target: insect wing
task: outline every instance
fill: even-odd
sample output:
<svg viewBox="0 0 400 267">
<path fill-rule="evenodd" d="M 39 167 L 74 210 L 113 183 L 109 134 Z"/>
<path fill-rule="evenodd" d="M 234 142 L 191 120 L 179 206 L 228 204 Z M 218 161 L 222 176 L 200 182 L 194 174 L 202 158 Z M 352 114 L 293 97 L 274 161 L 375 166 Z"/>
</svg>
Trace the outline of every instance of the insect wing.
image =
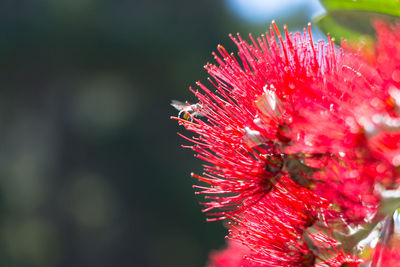
<svg viewBox="0 0 400 267">
<path fill-rule="evenodd" d="M 176 109 L 180 111 L 181 111 L 188 107 L 188 105 L 183 102 L 176 100 L 172 100 L 171 102 L 171 106 L 172 106 Z"/>
</svg>

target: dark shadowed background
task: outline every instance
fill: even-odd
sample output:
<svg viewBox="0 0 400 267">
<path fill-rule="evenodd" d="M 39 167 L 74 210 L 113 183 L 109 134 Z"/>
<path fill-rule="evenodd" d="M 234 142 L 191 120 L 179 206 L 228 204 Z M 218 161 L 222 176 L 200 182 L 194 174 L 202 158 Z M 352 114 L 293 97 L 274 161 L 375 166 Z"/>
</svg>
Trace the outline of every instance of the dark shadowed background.
<svg viewBox="0 0 400 267">
<path fill-rule="evenodd" d="M 83 266 L 182 266 L 197 267 L 204 266 L 209 251 L 223 246 L 226 231 L 221 223 L 207 223 L 192 189 L 191 171 L 201 172 L 201 162 L 193 158 L 192 153 L 179 147 L 184 142 L 175 132 L 183 130 L 169 117 L 178 113 L 169 104 L 171 99 L 195 101 L 187 88 L 208 76 L 201 66 L 212 60 L 211 53 L 220 42 L 232 51 L 233 47 L 227 33 L 241 32 L 244 37 L 250 32 L 257 35 L 267 29 L 271 20 L 275 19 L 279 25 L 286 23 L 291 30 L 302 29 L 319 8 L 316 1 L 228 0 L 224 1 L 206 0 L 198 1 L 72 0 L 52 0 L 20 1 L 2 0 L 0 4 L 0 257 L 0 266 Z"/>
</svg>

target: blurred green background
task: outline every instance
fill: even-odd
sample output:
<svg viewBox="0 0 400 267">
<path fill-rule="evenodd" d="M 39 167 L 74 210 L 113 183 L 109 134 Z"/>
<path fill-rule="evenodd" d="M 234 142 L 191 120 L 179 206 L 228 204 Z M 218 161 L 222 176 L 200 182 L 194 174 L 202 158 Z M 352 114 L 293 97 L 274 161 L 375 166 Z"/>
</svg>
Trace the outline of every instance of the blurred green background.
<svg viewBox="0 0 400 267">
<path fill-rule="evenodd" d="M 246 36 L 248 32 L 258 35 L 267 29 L 271 20 L 275 19 L 279 25 L 288 24 L 290 30 L 302 29 L 320 7 L 317 1 L 280 1 L 264 0 L 264 6 L 255 0 L 197 1 L 57 0 L 18 1 L 2 0 L 0 6 L 0 266 L 204 266 L 209 251 L 223 246 L 226 232 L 221 222 L 207 224 L 192 188 L 191 171 L 201 172 L 201 162 L 193 158 L 192 152 L 178 147 L 185 141 L 176 135 L 177 131 L 185 132 L 169 116 L 178 114 L 169 104 L 171 99 L 195 101 L 187 88 L 198 80 L 205 81 L 207 75 L 201 66 L 212 60 L 211 53 L 220 42 L 230 50 L 235 50 L 227 34 L 239 32 Z"/>
</svg>

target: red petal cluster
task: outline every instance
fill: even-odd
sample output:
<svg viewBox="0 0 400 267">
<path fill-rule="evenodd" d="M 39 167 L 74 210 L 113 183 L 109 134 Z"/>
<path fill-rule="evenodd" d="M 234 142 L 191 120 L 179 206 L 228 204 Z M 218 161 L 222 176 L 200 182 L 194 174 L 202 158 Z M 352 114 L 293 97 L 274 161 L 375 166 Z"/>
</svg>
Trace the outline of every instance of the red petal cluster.
<svg viewBox="0 0 400 267">
<path fill-rule="evenodd" d="M 236 216 L 237 226 L 233 226 L 234 229 L 230 231 L 231 238 L 238 240 L 243 244 L 250 248 L 252 253 L 244 261 L 254 264 L 258 264 L 262 266 L 311 266 L 314 262 L 316 257 L 303 239 L 304 231 L 318 220 L 318 214 L 323 213 L 328 207 L 329 203 L 323 200 L 317 196 L 310 190 L 300 186 L 287 177 L 282 177 L 273 190 L 259 202 L 245 210 L 242 214 Z"/>
<path fill-rule="evenodd" d="M 400 86 L 400 23 L 396 26 L 392 25 L 388 25 L 381 21 L 377 21 L 374 25 L 377 31 L 377 44 L 375 54 L 375 65 L 377 70 L 384 81 L 384 91 L 388 93 L 393 97 L 394 97 L 395 103 L 387 103 L 390 108 L 390 106 L 393 108 L 398 99 L 391 91 L 394 90 L 399 90 Z"/>
<path fill-rule="evenodd" d="M 397 242 L 397 246 L 393 246 L 379 245 L 375 248 L 374 254 L 372 260 L 375 264 L 375 266 L 398 266 L 400 261 L 400 250 L 398 246 L 400 242 Z"/>
<path fill-rule="evenodd" d="M 221 219 L 257 202 L 270 191 L 283 174 L 293 171 L 286 167 L 288 156 L 314 159 L 323 154 L 333 155 L 332 160 L 336 166 L 342 164 L 341 154 L 349 155 L 351 165 L 361 157 L 355 153 L 364 137 L 365 128 L 371 127 L 371 110 L 370 99 L 374 96 L 381 81 L 377 72 L 364 64 L 359 57 L 335 49 L 332 42 L 326 45 L 322 42 L 314 44 L 310 35 L 297 33 L 292 36 L 285 30 L 285 42 L 274 24 L 277 34 L 271 29 L 271 33 L 256 40 L 250 35 L 251 43 L 247 43 L 239 36 L 233 39 L 239 49 L 239 60 L 232 54 L 228 54 L 222 46 L 217 47 L 221 56 L 213 55 L 220 66 L 207 64 L 206 68 L 212 77 L 215 93 L 202 84 L 198 83 L 203 92 L 193 91 L 199 100 L 196 112 L 203 115 L 206 119 L 195 118 L 191 121 L 180 120 L 187 129 L 197 134 L 192 140 L 195 144 L 192 148 L 200 158 L 207 162 L 204 175 L 192 175 L 209 186 L 197 186 L 202 194 L 206 194 L 205 211 L 215 211 L 209 214 Z M 370 205 L 376 204 L 372 194 L 374 179 L 366 175 L 362 180 L 360 190 L 352 191 L 353 199 L 342 199 L 336 203 L 346 209 L 354 205 L 362 206 L 366 198 Z M 316 176 L 320 180 L 340 184 L 345 177 L 337 177 L 337 170 Z M 350 219 L 355 220 L 363 219 L 370 211 L 365 211 Z M 301 175 L 308 181 L 310 172 Z M 368 116 L 361 117 L 357 115 L 362 112 Z M 355 172 L 365 173 L 357 168 Z"/>
<path fill-rule="evenodd" d="M 210 254 L 210 260 L 207 267 L 228 267 L 226 266 L 235 267 L 242 267 L 244 263 L 244 257 L 250 253 L 250 249 L 243 245 L 237 242 L 229 240 L 226 248 L 220 251 L 212 251 Z M 252 266 L 245 266 L 248 267 L 257 267 L 254 265 Z"/>
<path fill-rule="evenodd" d="M 217 64 L 207 64 L 205 68 L 211 76 L 210 83 L 213 90 L 201 83 L 196 83 L 201 91 L 192 89 L 199 102 L 182 109 L 188 119 L 175 118 L 196 136 L 191 138 L 183 136 L 194 144 L 188 147 L 196 152 L 196 156 L 205 161 L 203 175 L 193 174 L 200 182 L 197 193 L 205 195 L 204 208 L 212 220 L 230 218 L 235 221 L 231 228 L 230 238 L 241 242 L 248 250 L 230 243 L 228 249 L 219 254 L 213 254 L 211 266 L 312 266 L 316 261 L 331 266 L 358 266 L 360 261 L 355 257 L 344 253 L 341 249 L 334 249 L 337 253 L 326 261 L 304 238 L 309 228 L 317 224 L 325 226 L 341 223 L 345 229 L 349 224 L 353 225 L 371 222 L 377 215 L 381 202 L 379 186 L 388 189 L 397 189 L 400 181 L 397 168 L 400 163 L 400 26 L 393 27 L 377 22 L 378 41 L 375 62 L 371 65 L 358 54 L 335 47 L 332 41 L 313 43 L 310 27 L 302 33 L 290 34 L 285 27 L 284 38 L 274 22 L 267 34 L 255 39 L 250 34 L 250 42 L 243 40 L 240 35 L 231 38 L 238 48 L 237 56 L 228 53 L 222 46 L 218 46 L 218 53 L 213 54 Z M 326 241 L 328 247 L 335 247 L 334 243 Z M 335 237 L 333 229 L 330 234 Z"/>
</svg>

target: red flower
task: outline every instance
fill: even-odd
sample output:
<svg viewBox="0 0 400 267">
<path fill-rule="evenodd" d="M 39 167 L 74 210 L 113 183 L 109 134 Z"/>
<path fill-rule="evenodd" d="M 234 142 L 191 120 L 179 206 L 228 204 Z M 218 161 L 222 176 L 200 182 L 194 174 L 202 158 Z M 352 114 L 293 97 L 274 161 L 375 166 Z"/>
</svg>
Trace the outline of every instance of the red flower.
<svg viewBox="0 0 400 267">
<path fill-rule="evenodd" d="M 374 25 L 377 31 L 377 41 L 374 64 L 383 81 L 381 88 L 381 92 L 377 95 L 382 101 L 380 114 L 376 111 L 372 118 L 378 125 L 379 129 L 369 141 L 369 145 L 371 149 L 377 157 L 395 167 L 400 166 L 400 135 L 398 130 L 400 126 L 400 112 L 399 110 L 400 102 L 400 24 L 394 26 L 378 21 Z"/>
<path fill-rule="evenodd" d="M 219 66 L 207 64 L 206 68 L 214 79 L 213 84 L 217 90 L 213 93 L 201 83 L 197 83 L 205 93 L 193 91 L 199 100 L 198 104 L 192 107 L 196 113 L 202 114 L 205 119 L 193 117 L 190 121 L 178 119 L 188 129 L 198 135 L 190 139 L 195 145 L 191 147 L 199 157 L 208 163 L 204 167 L 205 171 L 204 175 L 192 175 L 209 186 L 196 186 L 202 194 L 206 194 L 205 211 L 220 210 L 210 214 L 222 219 L 228 214 L 233 214 L 257 202 L 270 191 L 281 177 L 291 171 L 286 165 L 288 157 L 299 158 L 295 153 L 321 153 L 329 151 L 338 146 L 342 149 L 343 138 L 347 143 L 352 144 L 351 136 L 345 132 L 346 126 L 341 118 L 330 114 L 331 110 L 339 108 L 339 96 L 344 94 L 334 88 L 343 52 L 334 50 L 332 42 L 325 47 L 321 42 L 315 47 L 311 37 L 297 33 L 292 36 L 286 31 L 286 42 L 283 39 L 274 23 L 277 35 L 271 30 L 271 36 L 263 36 L 255 41 L 251 35 L 252 44 L 248 44 L 238 34 L 238 39 L 231 37 L 239 49 L 240 63 L 234 56 L 227 53 L 223 47 L 217 47 L 222 58 L 214 54 Z M 303 180 L 308 180 L 312 172 L 302 171 Z M 330 121 L 323 127 L 314 127 L 324 121 Z M 330 126 L 332 131 L 326 131 Z"/>
<path fill-rule="evenodd" d="M 377 69 L 385 83 L 384 91 L 391 94 L 395 101 L 396 102 L 388 104 L 393 107 L 393 104 L 398 103 L 399 97 L 393 96 L 391 90 L 399 90 L 400 86 L 400 24 L 395 25 L 388 25 L 381 21 L 377 21 L 374 26 L 375 26 L 377 33 L 377 42 L 375 54 L 375 65 Z"/>
<path fill-rule="evenodd" d="M 365 154 L 364 157 L 346 156 L 340 157 L 331 157 L 325 160 L 326 165 L 324 169 L 314 174 L 314 191 L 319 195 L 331 201 L 340 207 L 341 217 L 347 221 L 355 223 L 361 223 L 372 219 L 378 208 L 380 203 L 380 198 L 375 189 L 375 183 L 380 180 L 392 180 L 393 170 L 388 166 L 383 163 L 376 162 L 374 159 Z"/>
<path fill-rule="evenodd" d="M 368 151 L 363 151 L 365 144 L 365 131 L 371 131 L 374 126 L 372 116 L 380 111 L 370 104 L 382 82 L 377 73 L 357 56 L 339 49 L 335 50 L 332 41 L 326 45 L 322 42 L 314 45 L 311 35 L 297 33 L 290 35 L 285 28 L 286 41 L 282 38 L 275 24 L 276 36 L 271 27 L 271 33 L 256 40 L 250 35 L 251 43 L 247 43 L 239 36 L 231 39 L 238 45 L 240 61 L 221 46 L 217 47 L 221 57 L 213 54 L 219 66 L 207 64 L 205 68 L 214 79 L 213 85 L 216 89 L 215 94 L 201 83 L 197 83 L 204 93 L 193 90 L 200 102 L 191 107 L 196 114 L 202 114 L 205 118 L 198 118 L 189 114 L 191 120 L 178 119 L 187 129 L 198 134 L 190 140 L 195 144 L 191 148 L 206 162 L 204 175 L 192 175 L 208 185 L 194 186 L 201 190 L 197 193 L 206 195 L 205 212 L 213 211 L 208 214 L 220 219 L 238 212 L 255 203 L 269 193 L 282 176 L 287 175 L 304 186 L 309 185 L 314 175 L 322 183 L 339 183 L 335 190 L 326 191 L 317 186 L 321 196 L 332 200 L 345 210 L 360 209 L 354 216 L 346 211 L 350 221 L 360 221 L 375 211 L 377 198 L 373 192 L 373 183 L 381 178 L 369 175 L 360 160 Z M 322 154 L 331 156 L 332 166 L 324 166 L 320 169 L 313 169 L 303 163 L 309 160 L 318 161 Z M 340 166 L 345 172 L 363 176 L 359 178 L 342 177 L 342 172 L 328 169 L 334 166 Z M 346 155 L 347 167 L 343 167 L 342 153 Z M 383 101 L 377 98 L 374 106 Z M 349 192 L 349 186 L 356 191 Z"/>
<path fill-rule="evenodd" d="M 256 204 L 247 209 L 235 218 L 237 225 L 233 225 L 233 230 L 230 231 L 230 237 L 241 242 L 251 250 L 251 254 L 246 257 L 245 262 L 256 264 L 263 266 L 312 266 L 317 256 L 310 249 L 303 238 L 304 231 L 309 227 L 319 220 L 319 214 L 324 212 L 327 208 L 329 203 L 315 195 L 312 191 L 297 184 L 287 177 L 282 177 L 273 190 Z"/>
<path fill-rule="evenodd" d="M 400 251 L 399 247 L 400 241 L 399 243 L 397 239 L 396 245 L 389 245 L 387 246 L 383 244 L 381 244 L 376 247 L 375 246 L 374 254 L 372 260 L 372 261 L 375 265 L 372 266 L 398 266 L 400 262 Z"/>
<path fill-rule="evenodd" d="M 400 70 L 400 45 L 394 46 L 389 42 L 400 44 L 400 34 L 390 32 L 389 28 L 378 23 L 379 42 L 375 65 L 371 66 L 358 55 L 340 48 L 336 49 L 331 41 L 314 43 L 310 32 L 289 34 L 285 27 L 285 41 L 274 22 L 270 33 L 255 40 L 251 35 L 249 44 L 239 36 L 231 37 L 239 49 L 238 57 L 228 53 L 222 46 L 218 46 L 219 55 L 213 54 L 218 65 L 208 64 L 204 66 L 211 76 L 210 82 L 214 88 L 215 92 L 198 81 L 197 85 L 202 91 L 192 90 L 199 102 L 181 109 L 184 118 L 175 118 L 188 130 L 195 134 L 193 138 L 183 137 L 194 144 L 189 147 L 205 162 L 203 175 L 191 174 L 203 184 L 196 185 L 199 194 L 205 194 L 204 212 L 208 212 L 212 220 L 230 218 L 235 221 L 230 232 L 230 238 L 240 241 L 247 249 L 230 243 L 226 251 L 211 255 L 211 266 L 311 266 L 318 262 L 319 266 L 358 266 L 360 261 L 356 256 L 345 254 L 333 238 L 324 237 L 326 247 L 331 249 L 328 255 L 310 243 L 319 238 L 310 232 L 310 227 L 340 225 L 337 229 L 331 228 L 329 234 L 335 236 L 335 230 L 345 231 L 349 225 L 368 223 L 383 217 L 378 211 L 381 201 L 377 184 L 387 188 L 395 188 L 399 185 L 396 167 L 400 165 L 400 138 L 398 132 L 400 125 L 400 78 L 396 77 Z M 390 56 L 399 60 L 391 63 Z"/>
<path fill-rule="evenodd" d="M 246 255 L 250 253 L 250 250 L 245 246 L 237 242 L 228 239 L 227 246 L 226 248 L 220 251 L 213 251 L 210 253 L 209 260 L 207 267 L 242 267 L 244 263 L 243 259 Z M 252 267 L 256 267 L 254 264 Z"/>
</svg>

